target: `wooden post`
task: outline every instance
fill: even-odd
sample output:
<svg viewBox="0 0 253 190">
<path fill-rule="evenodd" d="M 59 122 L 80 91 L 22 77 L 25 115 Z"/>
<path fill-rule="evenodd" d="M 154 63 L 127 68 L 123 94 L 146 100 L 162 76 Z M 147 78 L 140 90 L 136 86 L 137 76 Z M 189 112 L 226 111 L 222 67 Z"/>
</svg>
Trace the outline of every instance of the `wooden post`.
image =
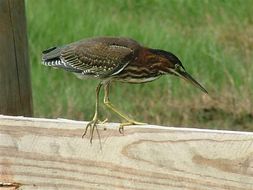
<svg viewBox="0 0 253 190">
<path fill-rule="evenodd" d="M 0 113 L 8 115 L 17 115 L 32 116 L 32 98 L 29 66 L 28 57 L 28 48 L 26 26 L 25 9 L 24 0 L 0 0 Z"/>
<path fill-rule="evenodd" d="M 83 139 L 81 136 L 87 122 L 82 122 L 58 119 L 45 119 L 5 116 L 0 116 L 0 190 L 18 189 L 27 190 L 62 189 L 81 190 L 85 189 L 100 190 L 105 189 L 130 190 L 253 190 L 253 133 L 199 129 L 166 127 L 145 125 L 146 126 L 130 126 L 125 128 L 124 135 L 118 132 L 118 124 L 107 124 L 99 125 L 100 142 L 96 133 L 91 145 L 89 141 L 89 133 Z"/>
</svg>

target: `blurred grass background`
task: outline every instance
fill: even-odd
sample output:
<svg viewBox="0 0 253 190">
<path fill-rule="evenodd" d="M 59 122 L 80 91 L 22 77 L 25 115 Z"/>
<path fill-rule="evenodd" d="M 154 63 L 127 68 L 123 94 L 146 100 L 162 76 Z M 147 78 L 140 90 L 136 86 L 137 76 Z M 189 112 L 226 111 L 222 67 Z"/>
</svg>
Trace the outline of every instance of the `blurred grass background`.
<svg viewBox="0 0 253 190">
<path fill-rule="evenodd" d="M 112 86 L 111 97 L 112 102 L 125 112 L 139 121 L 160 125 L 239 130 L 253 130 L 253 50 L 253 4 L 252 0 L 147 0 L 63 0 L 26 0 L 26 6 L 29 36 L 29 44 L 33 94 L 35 116 L 53 118 L 60 117 L 88 121 L 93 117 L 95 98 L 95 88 L 99 81 L 92 80 L 79 80 L 71 73 L 46 67 L 40 64 L 42 50 L 57 45 L 61 45 L 89 37 L 98 36 L 124 36 L 132 38 L 149 47 L 167 50 L 172 52 L 180 58 L 187 71 L 195 77 L 209 92 L 209 96 L 205 95 L 200 91 L 189 84 L 173 76 L 163 77 L 153 82 L 139 85 L 120 83 L 116 83 Z M 101 106 L 101 119 L 108 117 L 109 121 L 118 122 L 119 118 Z"/>
</svg>

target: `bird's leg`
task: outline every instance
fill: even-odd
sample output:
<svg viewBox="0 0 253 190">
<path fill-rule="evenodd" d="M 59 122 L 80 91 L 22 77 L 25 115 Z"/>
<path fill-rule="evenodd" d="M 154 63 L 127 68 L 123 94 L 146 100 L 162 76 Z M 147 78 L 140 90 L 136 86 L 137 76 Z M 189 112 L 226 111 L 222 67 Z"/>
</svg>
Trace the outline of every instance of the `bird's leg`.
<svg viewBox="0 0 253 190">
<path fill-rule="evenodd" d="M 89 127 L 90 129 L 90 143 L 92 143 L 93 135 L 95 127 L 98 133 L 97 126 L 98 122 L 99 123 L 98 117 L 99 101 L 99 94 L 102 84 L 101 82 L 100 82 L 97 87 L 96 90 L 96 100 L 95 109 L 95 113 L 93 117 L 92 121 L 89 122 L 86 126 L 85 131 L 82 136 L 82 139 L 86 134 Z M 99 133 L 98 134 L 99 136 Z"/>
<path fill-rule="evenodd" d="M 132 119 L 131 119 L 127 116 L 121 112 L 117 110 L 117 108 L 110 102 L 109 97 L 109 87 L 110 83 L 106 83 L 104 87 L 105 94 L 104 95 L 104 104 L 114 112 L 127 121 L 128 122 L 122 123 L 121 123 L 119 128 L 119 132 L 122 133 L 124 129 L 124 126 L 135 125 L 142 125 L 146 123 L 144 123 L 138 122 Z"/>
</svg>

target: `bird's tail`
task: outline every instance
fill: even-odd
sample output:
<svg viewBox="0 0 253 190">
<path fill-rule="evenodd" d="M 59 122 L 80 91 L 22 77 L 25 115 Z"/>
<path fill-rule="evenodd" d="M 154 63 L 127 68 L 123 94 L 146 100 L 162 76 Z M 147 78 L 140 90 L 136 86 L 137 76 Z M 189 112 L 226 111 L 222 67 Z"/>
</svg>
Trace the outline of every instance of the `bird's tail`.
<svg viewBox="0 0 253 190">
<path fill-rule="evenodd" d="M 78 73 L 81 73 L 82 71 L 78 69 L 74 68 L 70 65 L 66 63 L 63 62 L 60 57 L 62 48 L 60 47 L 54 47 L 47 49 L 42 52 L 42 64 L 48 66 L 50 66 L 56 68 L 61 68 L 67 71 Z"/>
<path fill-rule="evenodd" d="M 54 47 L 47 49 L 42 52 L 42 63 L 47 66 L 57 66 L 62 64 L 60 57 L 61 48 L 59 47 Z"/>
</svg>

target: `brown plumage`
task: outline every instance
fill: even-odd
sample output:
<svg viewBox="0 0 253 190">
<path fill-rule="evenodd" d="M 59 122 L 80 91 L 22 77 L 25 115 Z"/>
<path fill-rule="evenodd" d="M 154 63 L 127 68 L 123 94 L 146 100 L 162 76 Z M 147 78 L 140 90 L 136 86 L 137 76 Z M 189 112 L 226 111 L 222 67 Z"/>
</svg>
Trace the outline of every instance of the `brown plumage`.
<svg viewBox="0 0 253 190">
<path fill-rule="evenodd" d="M 101 86 L 105 86 L 105 92 L 104 103 L 111 109 L 128 122 L 120 124 L 120 130 L 122 130 L 124 126 L 134 124 L 143 124 L 130 119 L 122 113 L 117 110 L 116 107 L 111 104 L 109 100 L 109 86 L 112 81 L 117 81 L 133 83 L 140 83 L 152 81 L 163 75 L 170 74 L 180 77 L 188 81 L 206 93 L 208 92 L 195 80 L 186 72 L 180 60 L 176 56 L 169 52 L 162 50 L 147 48 L 142 46 L 137 42 L 129 38 L 117 37 L 100 37 L 94 38 L 87 39 L 59 47 L 53 47 L 42 52 L 42 61 L 45 65 L 64 69 L 74 73 L 82 78 L 96 78 L 101 81 L 97 88 L 96 111 L 93 120 L 87 125 L 84 135 L 90 126 L 91 131 L 91 141 L 92 139 L 93 133 L 96 126 L 99 122 L 97 115 L 98 115 L 98 97 Z"/>
</svg>

